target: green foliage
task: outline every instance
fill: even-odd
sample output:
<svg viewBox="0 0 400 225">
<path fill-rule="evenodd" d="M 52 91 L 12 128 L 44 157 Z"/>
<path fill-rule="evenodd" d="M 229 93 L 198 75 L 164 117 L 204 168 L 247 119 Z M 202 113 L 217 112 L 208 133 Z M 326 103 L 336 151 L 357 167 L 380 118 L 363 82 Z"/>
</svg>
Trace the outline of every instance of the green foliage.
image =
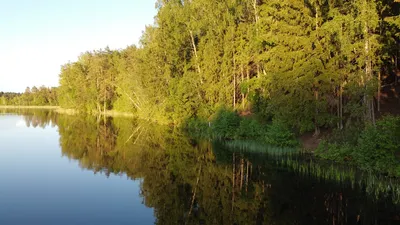
<svg viewBox="0 0 400 225">
<path fill-rule="evenodd" d="M 266 121 L 271 121 L 272 117 L 273 119 L 274 114 L 271 109 L 271 107 L 268 102 L 268 99 L 262 97 L 262 96 L 258 90 L 257 90 L 251 95 L 252 105 L 252 109 L 251 109 L 261 120 Z"/>
<path fill-rule="evenodd" d="M 361 133 L 355 158 L 357 163 L 364 169 L 372 171 L 383 171 L 395 175 L 400 175 L 400 162 L 399 158 L 400 150 L 400 117 L 387 116 L 377 122 L 376 126 L 370 125 Z"/>
<path fill-rule="evenodd" d="M 298 146 L 298 142 L 295 137 L 294 133 L 283 123 L 276 121 L 267 126 L 263 126 L 259 121 L 253 118 L 241 117 L 235 112 L 223 107 L 218 110 L 211 122 L 207 122 L 198 118 L 189 119 L 184 123 L 183 128 L 192 136 L 197 137 L 214 138 L 228 140 L 249 140 L 258 141 L 263 144 L 268 144 L 272 146 L 287 147 L 294 147 Z"/>
<path fill-rule="evenodd" d="M 360 134 L 363 130 L 365 126 L 353 124 L 355 125 L 347 127 L 344 129 L 334 129 L 332 133 L 329 137 L 329 143 L 333 143 L 338 145 L 342 145 L 347 144 L 352 146 L 357 145 L 359 138 Z"/>
<path fill-rule="evenodd" d="M 264 124 L 276 119 L 284 122 L 300 133 L 322 127 L 332 127 L 349 119 L 373 121 L 371 101 L 377 90 L 378 72 L 394 70 L 399 65 L 394 65 L 398 53 L 399 31 L 396 5 L 388 1 L 366 0 L 331 2 L 327 0 L 311 1 L 274 0 L 268 1 L 213 1 L 194 0 L 190 1 L 158 1 L 154 25 L 146 27 L 139 46 L 130 46 L 121 50 L 106 49 L 83 53 L 77 61 L 63 65 L 60 76 L 59 102 L 62 107 L 100 113 L 106 110 L 128 111 L 143 119 L 178 125 L 188 118 L 197 117 L 208 121 L 221 105 L 240 111 L 250 111 Z M 218 124 L 214 133 L 226 137 L 234 134 L 222 132 L 225 126 L 233 128 L 240 125 L 223 117 L 221 123 L 227 124 Z M 249 130 L 246 120 L 240 129 Z M 246 132 L 236 134 L 244 138 Z M 250 136 L 259 136 L 255 130 Z"/>
<path fill-rule="evenodd" d="M 352 155 L 352 154 L 354 150 L 354 146 L 347 143 L 346 142 L 341 144 L 334 143 L 330 143 L 326 141 L 321 141 L 318 147 L 315 152 L 317 156 L 321 157 L 321 158 L 335 161 L 340 162 L 347 162 L 353 160 Z"/>
<path fill-rule="evenodd" d="M 266 143 L 267 143 L 274 146 L 289 147 L 293 147 L 298 145 L 298 141 L 295 138 L 295 137 L 294 133 L 290 130 L 288 126 L 282 122 L 277 120 L 273 120 L 272 124 L 268 125 L 266 134 L 265 139 Z"/>
<path fill-rule="evenodd" d="M 0 105 L 9 105 L 32 106 L 58 106 L 58 96 L 57 94 L 58 88 L 53 87 L 49 88 L 42 86 L 38 88 L 34 86 L 31 88 L 27 87 L 24 93 L 6 93 L 0 92 Z"/>
<path fill-rule="evenodd" d="M 5 96 L 1 96 L 0 99 L 0 105 L 7 105 L 7 100 Z"/>
<path fill-rule="evenodd" d="M 119 51 L 111 51 L 108 47 L 104 50 L 83 53 L 79 58 L 78 62 L 70 63 L 63 66 L 62 67 L 60 75 L 60 85 L 59 96 L 60 106 L 79 110 L 86 112 L 99 112 L 111 109 L 117 95 L 116 87 L 117 87 L 116 77 L 118 74 L 117 68 L 118 68 L 117 60 L 120 56 Z"/>
<path fill-rule="evenodd" d="M 218 138 L 227 139 L 231 139 L 235 137 L 237 132 L 237 129 L 240 127 L 241 119 L 237 113 L 232 111 L 225 108 L 220 108 L 217 112 L 212 121 L 212 130 L 214 137 Z"/>
<path fill-rule="evenodd" d="M 265 128 L 256 120 L 252 118 L 248 118 L 244 117 L 240 122 L 240 124 L 236 132 L 236 137 L 239 139 L 247 139 L 260 140 L 265 134 Z"/>
<path fill-rule="evenodd" d="M 400 161 L 399 157 L 400 149 L 400 117 L 387 116 L 377 121 L 376 125 L 369 124 L 360 132 L 356 132 L 357 128 L 345 132 L 343 133 L 353 132 L 353 135 L 349 135 L 350 138 L 344 139 L 340 137 L 321 142 L 321 143 L 316 152 L 317 155 L 323 158 L 342 162 L 345 161 L 349 161 L 354 164 L 367 171 L 387 173 L 393 175 L 400 176 Z M 358 141 L 354 141 L 356 136 Z"/>
</svg>

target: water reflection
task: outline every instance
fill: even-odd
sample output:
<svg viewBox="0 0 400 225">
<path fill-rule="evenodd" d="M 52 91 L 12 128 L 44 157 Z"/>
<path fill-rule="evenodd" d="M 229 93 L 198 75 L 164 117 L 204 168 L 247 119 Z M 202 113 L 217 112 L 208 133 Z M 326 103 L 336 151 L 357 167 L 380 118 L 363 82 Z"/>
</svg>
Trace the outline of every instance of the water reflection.
<svg viewBox="0 0 400 225">
<path fill-rule="evenodd" d="M 60 143 L 63 155 L 79 161 L 81 168 L 105 174 L 126 174 L 130 179 L 141 179 L 141 195 L 145 205 L 154 209 L 157 224 L 335 224 L 395 224 L 399 219 L 399 207 L 389 194 L 371 197 L 371 188 L 359 181 L 360 177 L 352 172 L 340 173 L 341 169 L 320 165 L 309 160 L 279 157 L 253 152 L 237 152 L 223 144 L 192 140 L 177 129 L 124 118 L 104 118 L 58 115 L 50 111 L 23 112 L 27 125 L 35 127 L 43 127 L 57 124 L 60 135 Z M 383 188 L 387 183 L 380 184 Z"/>
</svg>

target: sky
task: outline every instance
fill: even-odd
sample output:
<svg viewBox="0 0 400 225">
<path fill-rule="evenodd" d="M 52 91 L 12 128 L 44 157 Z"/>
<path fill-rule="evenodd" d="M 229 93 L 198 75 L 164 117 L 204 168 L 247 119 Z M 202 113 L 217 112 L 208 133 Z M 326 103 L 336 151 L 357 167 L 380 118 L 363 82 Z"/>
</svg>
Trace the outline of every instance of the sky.
<svg viewBox="0 0 400 225">
<path fill-rule="evenodd" d="M 86 51 L 99 49 L 108 46 L 112 49 L 122 49 L 129 45 L 139 43 L 140 37 L 146 25 L 153 24 L 156 13 L 155 0 L 0 0 L 0 91 L 7 92 L 24 92 L 26 87 L 39 86 L 53 87 L 58 85 L 58 78 L 61 66 L 70 61 L 76 61 L 79 55 Z"/>
</svg>

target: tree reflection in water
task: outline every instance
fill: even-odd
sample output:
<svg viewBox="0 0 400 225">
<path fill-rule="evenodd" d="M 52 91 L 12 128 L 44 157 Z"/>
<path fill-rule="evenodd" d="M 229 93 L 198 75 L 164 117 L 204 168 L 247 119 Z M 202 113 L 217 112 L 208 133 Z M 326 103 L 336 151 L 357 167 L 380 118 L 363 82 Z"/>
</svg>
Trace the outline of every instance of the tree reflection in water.
<svg viewBox="0 0 400 225">
<path fill-rule="evenodd" d="M 300 158 L 278 157 L 255 152 L 238 152 L 221 143 L 195 140 L 188 137 L 176 128 L 161 126 L 144 121 L 139 121 L 126 118 L 98 118 L 91 116 L 74 116 L 60 115 L 47 111 L 33 111 L 23 112 L 27 125 L 44 127 L 51 124 L 58 126 L 62 154 L 71 159 L 78 160 L 82 168 L 105 174 L 126 174 L 130 179 L 141 180 L 141 195 L 146 206 L 154 208 L 154 213 L 158 224 L 336 224 L 394 224 L 399 218 L 399 207 L 393 199 L 393 193 L 371 196 L 377 188 L 357 180 L 360 176 L 338 169 L 334 170 Z M 377 186 L 385 186 L 383 182 L 376 181 Z"/>
</svg>

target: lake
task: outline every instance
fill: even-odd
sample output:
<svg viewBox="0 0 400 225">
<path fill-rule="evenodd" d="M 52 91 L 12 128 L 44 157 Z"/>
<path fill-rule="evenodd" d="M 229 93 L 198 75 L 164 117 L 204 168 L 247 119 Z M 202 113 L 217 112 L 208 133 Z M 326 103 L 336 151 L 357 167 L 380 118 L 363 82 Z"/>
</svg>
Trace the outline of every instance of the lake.
<svg viewBox="0 0 400 225">
<path fill-rule="evenodd" d="M 237 143 L 212 142 L 190 138 L 178 129 L 127 118 L 108 118 L 89 116 L 77 116 L 59 115 L 49 110 L 1 110 L 0 118 L 0 224 L 20 225 L 25 224 L 94 224 L 263 224 L 336 224 L 400 224 L 400 180 L 361 172 L 351 167 L 334 166 L 328 162 L 317 162 L 312 156 L 268 150 L 270 147 L 241 142 Z M 264 149 L 271 154 L 261 153 Z"/>
</svg>

